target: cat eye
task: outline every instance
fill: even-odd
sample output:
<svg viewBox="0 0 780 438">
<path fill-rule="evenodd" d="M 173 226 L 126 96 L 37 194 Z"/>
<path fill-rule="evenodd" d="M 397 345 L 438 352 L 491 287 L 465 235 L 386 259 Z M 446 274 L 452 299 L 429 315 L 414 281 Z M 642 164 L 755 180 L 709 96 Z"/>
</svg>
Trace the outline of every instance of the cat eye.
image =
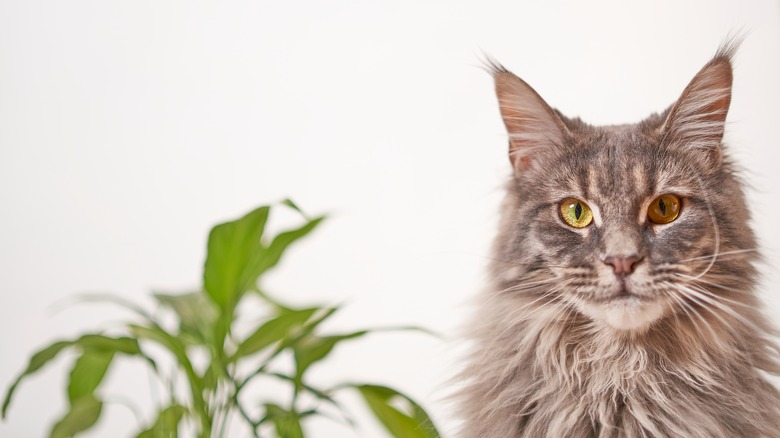
<svg viewBox="0 0 780 438">
<path fill-rule="evenodd" d="M 593 218 L 592 211 L 586 203 L 575 198 L 568 198 L 560 203 L 560 210 L 562 219 L 570 226 L 576 228 L 583 228 L 587 226 L 591 223 Z"/>
<path fill-rule="evenodd" d="M 679 198 L 674 195 L 667 194 L 655 198 L 648 207 L 647 215 L 650 221 L 656 224 L 668 224 L 675 220 L 679 215 L 681 203 Z"/>
</svg>

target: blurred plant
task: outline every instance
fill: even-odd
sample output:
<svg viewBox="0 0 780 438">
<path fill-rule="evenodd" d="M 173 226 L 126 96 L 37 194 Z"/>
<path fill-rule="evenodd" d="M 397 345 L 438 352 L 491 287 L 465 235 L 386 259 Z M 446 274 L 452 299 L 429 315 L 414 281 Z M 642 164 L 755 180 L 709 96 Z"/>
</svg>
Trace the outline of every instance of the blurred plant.
<svg viewBox="0 0 780 438">
<path fill-rule="evenodd" d="M 176 320 L 174 329 L 165 329 L 166 321 L 134 304 L 115 297 L 82 297 L 85 301 L 102 300 L 117 303 L 133 311 L 139 320 L 123 324 L 118 335 L 90 333 L 71 340 L 57 341 L 35 353 L 26 368 L 9 388 L 2 406 L 2 418 L 6 416 L 14 391 L 22 380 L 39 370 L 66 349 L 74 349 L 78 355 L 70 371 L 67 387 L 68 412 L 51 427 L 49 437 L 70 437 L 89 429 L 99 420 L 104 402 L 96 392 L 114 358 L 119 355 L 140 357 L 169 391 L 155 415 L 155 419 L 134 436 L 141 438 L 174 438 L 186 426 L 200 437 L 226 436 L 229 423 L 236 420 L 244 422 L 254 436 L 304 437 L 302 422 L 312 416 L 333 417 L 323 408 L 327 405 L 341 416 L 335 419 L 356 427 L 356 423 L 334 395 L 343 391 L 353 391 L 360 395 L 375 416 L 392 435 L 399 437 L 439 437 L 438 432 L 425 411 L 409 397 L 389 387 L 371 384 L 344 383 L 328 389 L 315 388 L 305 378 L 312 366 L 326 359 L 338 344 L 361 337 L 377 329 L 325 335 L 319 334 L 319 326 L 337 311 L 338 307 L 291 307 L 271 298 L 259 289 L 259 278 L 276 265 L 288 247 L 314 230 L 325 217 L 307 218 L 292 201 L 286 200 L 282 204 L 297 211 L 305 220 L 303 225 L 270 237 L 263 234 L 272 207 L 263 206 L 236 220 L 215 226 L 209 234 L 202 291 L 178 295 L 154 294 L 154 298 L 167 316 Z M 273 378 L 289 386 L 290 403 L 281 403 L 270 398 L 258 407 L 244 402 L 239 398 L 249 385 L 260 378 Z M 248 295 L 259 297 L 269 312 L 247 336 L 237 337 L 235 330 L 241 304 Z M 167 377 L 159 370 L 160 353 L 176 364 L 176 370 Z M 291 355 L 293 372 L 280 372 L 278 364 Z M 187 391 L 176 390 L 176 381 L 186 381 Z M 259 395 L 266 397 L 273 395 L 261 390 Z"/>
</svg>

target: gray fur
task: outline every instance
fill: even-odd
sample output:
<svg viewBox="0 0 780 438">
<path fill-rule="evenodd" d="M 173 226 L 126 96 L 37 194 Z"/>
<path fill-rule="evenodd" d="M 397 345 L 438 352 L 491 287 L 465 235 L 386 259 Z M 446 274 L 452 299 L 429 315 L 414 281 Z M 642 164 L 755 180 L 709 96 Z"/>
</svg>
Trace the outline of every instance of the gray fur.
<svg viewBox="0 0 780 438">
<path fill-rule="evenodd" d="M 469 329 L 475 347 L 460 378 L 464 385 L 458 396 L 462 437 L 780 437 L 780 394 L 765 376 L 780 373 L 774 330 L 763 314 L 755 292 L 757 255 L 755 238 L 748 226 L 749 212 L 733 164 L 724 156 L 721 138 L 731 91 L 731 46 L 726 46 L 701 70 L 671 109 L 633 125 L 593 127 L 552 110 L 527 84 L 496 63 L 492 67 L 503 117 L 509 131 L 510 153 L 523 158 L 511 160 L 515 169 L 509 181 L 490 271 L 491 283 L 479 300 L 479 311 Z M 670 192 L 684 200 L 679 218 L 668 225 L 648 223 L 642 214 L 650 199 Z M 561 220 L 557 206 L 567 196 L 583 200 L 598 210 L 594 223 L 583 229 L 572 229 Z M 617 302 L 621 284 L 604 260 L 605 256 L 637 254 L 643 258 L 628 278 L 632 298 Z M 604 315 L 617 315 L 617 324 Z"/>
</svg>

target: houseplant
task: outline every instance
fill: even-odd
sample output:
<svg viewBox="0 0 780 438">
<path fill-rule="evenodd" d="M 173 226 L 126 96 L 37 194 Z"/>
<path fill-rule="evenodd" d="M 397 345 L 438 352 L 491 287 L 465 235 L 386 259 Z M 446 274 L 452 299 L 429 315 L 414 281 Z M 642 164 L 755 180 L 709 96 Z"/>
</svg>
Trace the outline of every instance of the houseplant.
<svg viewBox="0 0 780 438">
<path fill-rule="evenodd" d="M 263 292 L 261 282 L 263 275 L 276 266 L 288 247 L 310 233 L 323 221 L 324 216 L 309 218 L 291 201 L 286 200 L 278 205 L 259 207 L 238 219 L 215 226 L 209 234 L 202 286 L 198 291 L 182 294 L 153 294 L 160 312 L 151 312 L 136 304 L 112 296 L 83 296 L 80 301 L 106 301 L 121 305 L 133 313 L 134 319 L 109 332 L 88 333 L 72 339 L 59 340 L 32 354 L 27 366 L 9 387 L 2 405 L 2 418 L 6 417 L 14 393 L 21 382 L 38 371 L 64 351 L 73 349 L 78 354 L 70 370 L 67 386 L 68 412 L 51 427 L 50 437 L 69 437 L 90 429 L 100 418 L 104 403 L 99 389 L 108 370 L 119 356 L 138 357 L 168 391 L 163 400 L 156 400 L 158 409 L 134 436 L 139 438 L 176 437 L 183 431 L 202 438 L 225 437 L 235 421 L 253 436 L 303 437 L 307 418 L 337 413 L 336 420 L 355 426 L 356 422 L 338 399 L 339 392 L 356 392 L 388 432 L 395 436 L 428 438 L 440 436 L 428 415 L 418 403 L 395 389 L 375 384 L 347 382 L 326 388 L 317 387 L 306 379 L 312 366 L 324 362 L 338 345 L 382 329 L 368 329 L 336 334 L 322 334 L 321 325 L 339 310 L 338 306 L 293 307 Z M 289 393 L 285 403 L 275 401 L 272 395 L 261 405 L 245 403 L 241 397 L 254 381 L 270 378 L 277 380 L 286 386 Z M 300 214 L 303 224 L 272 236 L 266 234 L 266 226 L 271 210 L 277 208 L 291 208 Z M 263 318 L 253 320 L 255 327 L 242 333 L 235 330 L 250 296 L 261 303 Z M 283 357 L 292 357 L 292 369 L 276 366 Z M 174 371 L 165 373 L 160 361 L 175 364 Z M 177 390 L 176 382 L 186 382 L 184 390 Z M 422 330 L 414 327 L 400 327 L 391 330 Z"/>
</svg>

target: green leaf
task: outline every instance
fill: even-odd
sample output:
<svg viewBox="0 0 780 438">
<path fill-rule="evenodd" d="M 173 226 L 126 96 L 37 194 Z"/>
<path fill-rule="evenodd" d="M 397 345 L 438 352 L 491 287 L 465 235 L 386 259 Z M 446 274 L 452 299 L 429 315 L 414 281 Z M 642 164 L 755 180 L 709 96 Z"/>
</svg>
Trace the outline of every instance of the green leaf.
<svg viewBox="0 0 780 438">
<path fill-rule="evenodd" d="M 304 325 L 320 308 L 312 307 L 313 308 L 299 309 L 282 312 L 279 316 L 266 322 L 244 340 L 239 346 L 234 356 L 231 361 L 237 360 L 243 357 L 248 356 L 260 351 L 273 344 L 284 339 L 294 333 L 295 329 Z"/>
<path fill-rule="evenodd" d="M 264 374 L 266 368 L 271 362 L 271 361 L 285 350 L 294 346 L 311 335 L 314 330 L 324 321 L 334 314 L 338 309 L 338 307 L 332 307 L 328 308 L 323 308 L 315 314 L 314 318 L 303 326 L 300 331 L 284 339 L 254 372 L 243 379 L 238 386 L 239 391 L 258 375 Z M 280 310 L 282 313 L 294 310 L 282 308 Z"/>
<path fill-rule="evenodd" d="M 339 310 L 339 306 L 333 306 L 335 307 L 320 308 L 320 310 L 311 321 L 307 322 L 300 333 L 295 336 L 290 342 L 296 343 L 310 335 L 321 324 L 328 319 Z M 282 312 L 289 312 L 294 310 L 288 309 L 283 309 Z"/>
<path fill-rule="evenodd" d="M 152 341 L 164 347 L 173 354 L 178 365 L 184 369 L 190 389 L 190 395 L 192 398 L 194 410 L 201 421 L 202 430 L 210 430 L 211 425 L 206 402 L 204 398 L 203 389 L 203 381 L 196 373 L 192 364 L 188 357 L 185 345 L 176 337 L 172 335 L 154 323 L 149 326 L 135 325 L 131 324 L 127 326 L 133 335 L 141 339 Z"/>
<path fill-rule="evenodd" d="M 89 429 L 96 423 L 100 416 L 102 409 L 102 402 L 91 396 L 86 396 L 75 401 L 63 418 L 56 423 L 49 434 L 50 438 L 66 438 L 74 436 L 78 433 Z"/>
<path fill-rule="evenodd" d="M 140 348 L 137 339 L 129 337 L 119 337 L 115 338 L 96 334 L 86 334 L 77 339 L 74 343 L 84 349 L 99 351 L 108 351 L 132 355 L 136 355 L 140 353 Z"/>
<path fill-rule="evenodd" d="M 73 344 L 73 341 L 58 341 L 44 348 L 33 355 L 30 360 L 28 367 L 25 372 L 26 375 L 37 371 L 47 363 L 58 355 L 61 350 Z"/>
<path fill-rule="evenodd" d="M 189 335 L 200 341 L 201 345 L 208 343 L 212 335 L 213 330 L 213 326 L 218 317 L 218 311 L 215 307 L 213 302 L 204 294 L 200 292 L 194 292 L 178 295 L 158 294 L 154 294 L 155 299 L 162 305 L 167 306 L 175 312 L 179 320 L 179 328 L 181 333 Z"/>
<path fill-rule="evenodd" d="M 186 352 L 186 347 L 177 337 L 169 333 L 156 325 L 147 326 L 132 324 L 128 324 L 128 328 L 133 336 L 143 340 L 148 340 L 156 343 L 164 347 L 173 354 L 179 363 L 189 362 Z"/>
<path fill-rule="evenodd" d="M 265 404 L 266 413 L 267 417 L 272 421 L 275 427 L 277 434 L 280 438 L 303 438 L 303 432 L 300 423 L 300 418 L 298 413 L 285 410 L 276 404 Z"/>
<path fill-rule="evenodd" d="M 215 371 L 215 367 L 212 362 L 212 366 L 207 367 L 203 372 L 203 374 L 200 378 L 204 391 L 211 391 L 215 389 L 218 383 L 219 373 Z"/>
<path fill-rule="evenodd" d="M 340 413 L 344 421 L 351 427 L 356 427 L 356 423 L 346 409 L 325 390 L 321 390 L 305 384 L 301 384 L 301 388 L 317 398 L 334 406 Z M 276 377 L 287 382 L 295 383 L 295 378 L 281 373 L 270 372 L 265 375 Z M 339 421 L 337 418 L 333 420 Z"/>
<path fill-rule="evenodd" d="M 208 252 L 204 272 L 204 285 L 208 294 L 223 310 L 236 303 L 242 294 L 251 288 L 261 274 L 276 265 L 289 245 L 310 233 L 325 217 L 320 217 L 307 221 L 303 226 L 278 234 L 267 247 L 261 240 L 271 207 L 263 206 L 249 213 L 240 219 L 215 226 L 211 231 L 208 243 Z"/>
<path fill-rule="evenodd" d="M 140 306 L 126 299 L 108 294 L 81 294 L 83 295 L 78 295 L 71 298 L 72 302 L 64 305 L 68 305 L 86 303 L 107 303 L 114 304 L 129 310 L 147 320 L 152 321 L 156 321 L 154 317 Z"/>
<path fill-rule="evenodd" d="M 267 253 L 264 258 L 262 265 L 261 273 L 275 266 L 279 261 L 286 249 L 293 243 L 309 234 L 312 230 L 324 220 L 325 216 L 320 216 L 306 222 L 303 226 L 280 233 L 274 238 L 268 248 Z"/>
<path fill-rule="evenodd" d="M 58 341 L 35 353 L 30 359 L 27 367 L 16 379 L 7 391 L 2 407 L 2 419 L 6 417 L 7 410 L 10 404 L 12 396 L 20 382 L 26 377 L 36 372 L 49 362 L 55 358 L 63 349 L 72 345 L 73 341 Z"/>
<path fill-rule="evenodd" d="M 373 385 L 354 385 L 378 420 L 382 423 L 390 434 L 395 437 L 410 438 L 440 438 L 439 434 L 427 413 L 415 402 L 407 396 L 389 387 Z"/>
<path fill-rule="evenodd" d="M 326 358 L 336 345 L 341 341 L 358 338 L 363 336 L 369 332 L 366 329 L 352 333 L 339 335 L 323 336 L 310 335 L 294 345 L 294 354 L 296 365 L 296 381 L 300 384 L 304 373 L 311 365 Z"/>
<path fill-rule="evenodd" d="M 258 276 L 248 270 L 250 261 L 257 252 L 262 250 L 260 242 L 269 213 L 270 207 L 264 206 L 253 211 L 238 220 L 224 223 L 216 226 L 211 230 L 208 241 L 207 254 L 204 271 L 204 286 L 209 296 L 222 309 L 228 308 L 231 303 L 236 303 L 240 294 L 244 292 L 243 288 L 247 277 Z"/>
<path fill-rule="evenodd" d="M 308 219 L 308 217 L 297 204 L 290 199 L 288 198 L 287 198 L 282 201 L 281 200 L 281 204 L 286 206 L 292 209 L 298 213 L 304 218 Z"/>
<path fill-rule="evenodd" d="M 178 438 L 178 427 L 181 420 L 187 412 L 186 408 L 178 404 L 174 404 L 160 411 L 154 424 L 149 428 L 139 433 L 135 438 Z"/>
<path fill-rule="evenodd" d="M 175 358 L 178 365 L 183 366 L 188 373 L 188 379 L 192 384 L 195 379 L 199 386 L 200 380 L 195 374 L 188 356 L 186 347 L 182 341 L 177 337 L 169 333 L 160 327 L 154 324 L 147 326 L 129 324 L 127 327 L 133 335 L 140 339 L 154 342 L 168 350 Z"/>
<path fill-rule="evenodd" d="M 114 356 L 114 352 L 109 350 L 86 350 L 82 354 L 76 361 L 70 373 L 70 377 L 67 390 L 69 400 L 71 404 L 86 396 L 92 396 L 95 390 L 99 385 L 103 379 L 111 363 Z"/>
<path fill-rule="evenodd" d="M 76 345 L 86 350 L 113 352 L 118 352 L 131 355 L 143 355 L 136 340 L 131 338 L 125 337 L 113 338 L 101 335 L 93 334 L 87 334 L 75 340 L 65 341 L 58 341 L 36 352 L 31 358 L 26 369 L 17 378 L 7 391 L 2 408 L 2 417 L 5 418 L 12 396 L 20 382 L 28 376 L 36 372 L 53 359 L 65 348 Z"/>
</svg>

